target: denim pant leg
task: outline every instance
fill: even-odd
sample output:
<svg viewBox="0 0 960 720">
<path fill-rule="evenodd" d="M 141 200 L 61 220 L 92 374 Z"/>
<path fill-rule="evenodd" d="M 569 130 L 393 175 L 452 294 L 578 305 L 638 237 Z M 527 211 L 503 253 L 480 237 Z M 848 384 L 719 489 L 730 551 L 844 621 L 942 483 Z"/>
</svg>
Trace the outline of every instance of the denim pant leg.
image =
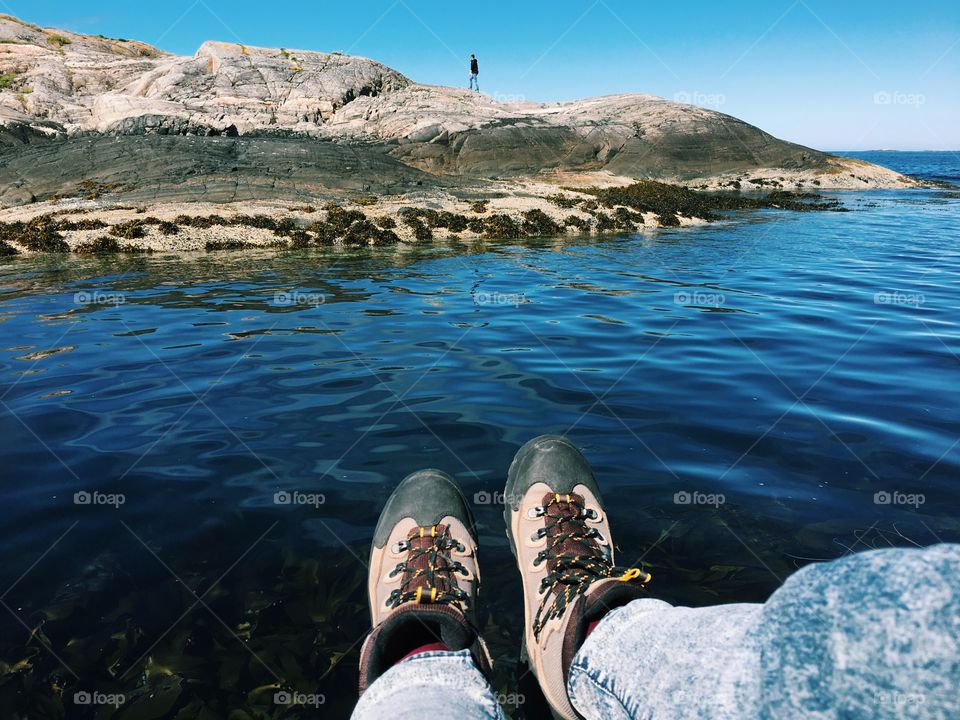
<svg viewBox="0 0 960 720">
<path fill-rule="evenodd" d="M 725 605 L 700 608 L 674 607 L 660 600 L 641 599 L 610 612 L 591 634 L 575 657 L 568 678 L 568 691 L 573 705 L 585 718 L 727 718 L 745 720 L 750 717 L 742 708 L 755 705 L 759 686 L 758 653 L 750 632 L 760 617 L 762 604 Z"/>
<path fill-rule="evenodd" d="M 378 720 L 393 717 L 456 718 L 460 720 L 505 720 L 505 716 L 487 680 L 475 665 L 468 650 L 455 652 L 441 651 L 420 653 L 395 665 L 370 685 L 359 701 L 351 717 L 352 720 Z"/>
<path fill-rule="evenodd" d="M 886 549 L 849 556 L 833 562 L 810 565 L 795 573 L 762 605 L 727 605 L 693 609 L 672 606 L 657 600 L 641 599 L 608 614 L 577 653 L 567 683 L 573 705 L 587 718 L 862 718 L 960 718 L 960 559 L 960 545 L 943 545 L 922 549 Z"/>
</svg>

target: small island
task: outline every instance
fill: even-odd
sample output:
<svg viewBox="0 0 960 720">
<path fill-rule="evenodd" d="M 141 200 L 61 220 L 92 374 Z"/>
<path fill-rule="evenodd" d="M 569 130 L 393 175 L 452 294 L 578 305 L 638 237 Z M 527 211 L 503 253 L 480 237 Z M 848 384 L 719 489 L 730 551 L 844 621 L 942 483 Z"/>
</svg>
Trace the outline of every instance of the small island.
<svg viewBox="0 0 960 720">
<path fill-rule="evenodd" d="M 842 209 L 818 194 L 820 190 L 911 187 L 918 181 L 882 167 L 785 142 L 729 115 L 648 95 L 624 94 L 562 103 L 500 102 L 471 90 L 419 84 L 374 60 L 342 54 L 205 42 L 193 57 L 174 56 L 140 42 L 41 28 L 8 16 L 0 16 L 0 253 L 203 251 L 256 247 L 301 248 L 313 246 L 409 243 L 434 239 L 515 238 L 572 234 L 623 233 L 711 221 L 724 211 L 770 207 L 794 210 Z"/>
</svg>

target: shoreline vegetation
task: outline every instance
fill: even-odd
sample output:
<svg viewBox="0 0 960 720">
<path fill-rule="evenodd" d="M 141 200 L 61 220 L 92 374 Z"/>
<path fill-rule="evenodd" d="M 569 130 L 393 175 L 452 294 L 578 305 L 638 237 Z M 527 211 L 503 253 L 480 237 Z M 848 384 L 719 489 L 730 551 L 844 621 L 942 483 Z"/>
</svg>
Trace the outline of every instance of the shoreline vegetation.
<svg viewBox="0 0 960 720">
<path fill-rule="evenodd" d="M 54 196 L 37 215 L 0 224 L 0 256 L 45 253 L 73 253 L 78 255 L 147 254 L 155 252 L 240 250 L 265 247 L 286 250 L 336 246 L 353 247 L 391 245 L 449 239 L 505 239 L 633 233 L 655 228 L 676 227 L 720 220 L 727 211 L 771 209 L 798 211 L 846 211 L 839 201 L 814 193 L 777 190 L 747 195 L 734 191 L 700 191 L 647 179 L 618 187 L 563 188 L 547 196 L 470 199 L 451 202 L 414 205 L 397 198 L 359 195 L 322 204 L 269 207 L 249 212 L 252 202 L 209 207 L 217 212 L 198 213 L 193 205 L 159 205 L 151 208 L 118 205 L 99 207 L 75 206 L 79 199 L 88 204 L 117 188 L 84 184 L 73 199 Z"/>
<path fill-rule="evenodd" d="M 506 101 L 465 89 L 419 83 L 372 59 L 329 52 L 253 47 L 214 41 L 204 42 L 192 56 L 171 55 L 145 44 L 40 27 L 0 13 L 0 257 L 62 252 L 83 255 L 210 252 L 226 250 L 407 245 L 424 242 L 623 234 L 716 221 L 733 211 L 772 209 L 791 211 L 845 210 L 839 201 L 816 194 L 823 191 L 921 187 L 926 184 L 884 167 L 790 143 L 734 117 L 698 106 L 634 92 L 553 103 Z"/>
</svg>

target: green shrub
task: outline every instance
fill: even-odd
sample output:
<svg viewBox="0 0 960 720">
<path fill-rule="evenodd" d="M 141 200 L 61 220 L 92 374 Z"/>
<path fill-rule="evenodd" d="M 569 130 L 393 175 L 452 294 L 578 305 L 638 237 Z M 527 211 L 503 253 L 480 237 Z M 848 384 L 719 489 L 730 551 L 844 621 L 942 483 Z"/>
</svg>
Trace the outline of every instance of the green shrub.
<svg viewBox="0 0 960 720">
<path fill-rule="evenodd" d="M 358 245 L 371 243 L 376 245 L 393 244 L 399 241 L 399 237 L 391 230 L 386 230 L 382 229 L 369 220 L 365 219 L 353 223 L 343 237 L 343 242 L 348 245 Z"/>
<path fill-rule="evenodd" d="M 106 228 L 107 224 L 98 219 L 82 219 L 74 221 L 64 219 L 57 222 L 57 229 L 61 231 L 77 231 L 98 230 Z"/>
<path fill-rule="evenodd" d="M 239 215 L 233 218 L 230 222 L 231 225 L 249 227 L 259 229 L 276 230 L 277 225 L 276 220 L 268 216 L 262 215 Z"/>
<path fill-rule="evenodd" d="M 560 194 L 556 194 L 547 197 L 546 199 L 552 202 L 562 209 L 571 209 L 576 207 L 581 201 L 580 199 L 566 196 Z"/>
<path fill-rule="evenodd" d="M 90 254 L 113 253 L 120 252 L 121 248 L 119 241 L 115 238 L 107 236 L 103 236 L 90 242 L 82 243 L 75 247 L 74 252 L 78 254 Z"/>
<path fill-rule="evenodd" d="M 696 191 L 680 186 L 646 180 L 622 187 L 600 189 L 592 188 L 583 191 L 595 196 L 600 203 L 609 208 L 624 206 L 638 211 L 655 213 L 664 222 L 672 226 L 678 223 L 676 215 L 713 220 L 718 218 L 717 211 L 744 209 L 777 208 L 801 211 L 833 210 L 840 209 L 839 201 L 825 200 L 819 196 L 800 195 L 783 191 L 776 191 L 766 196 L 743 196 L 738 193 Z M 767 182 L 750 180 L 756 184 Z"/>
<path fill-rule="evenodd" d="M 125 239 L 138 239 L 146 236 L 145 226 L 142 220 L 133 220 L 115 225 L 108 231 L 110 235 Z"/>
<path fill-rule="evenodd" d="M 205 217 L 201 216 L 194 216 L 180 215 L 175 218 L 174 222 L 181 226 L 192 227 L 200 229 L 208 229 L 215 226 L 225 226 L 232 223 L 219 215 L 213 215 Z"/>
<path fill-rule="evenodd" d="M 561 226 L 542 210 L 534 209 L 522 213 L 523 221 L 522 226 L 523 230 L 527 235 L 541 237 L 559 235 L 562 231 Z"/>
<path fill-rule="evenodd" d="M 58 230 L 56 221 L 48 216 L 41 216 L 26 222 L 0 223 L 0 241 L 19 244 L 34 252 L 69 252 L 69 247 Z"/>
<path fill-rule="evenodd" d="M 327 211 L 327 222 L 336 230 L 338 235 L 344 234 L 352 224 L 359 221 L 366 220 L 366 216 L 362 211 L 356 210 L 347 210 L 336 204 L 328 204 L 325 208 Z"/>
<path fill-rule="evenodd" d="M 596 224 L 596 228 L 598 232 L 610 232 L 616 229 L 616 223 L 610 215 L 601 211 L 595 212 Z"/>
<path fill-rule="evenodd" d="M 503 213 L 491 215 L 485 222 L 483 235 L 488 238 L 495 239 L 516 239 L 523 236 L 523 231 L 521 227 L 513 218 Z"/>
<path fill-rule="evenodd" d="M 312 242 L 312 237 L 305 231 L 301 230 L 297 230 L 289 234 L 289 240 L 287 247 L 291 249 L 302 249 L 310 246 Z"/>
<path fill-rule="evenodd" d="M 461 232 L 467 229 L 469 220 L 465 215 L 445 211 L 439 214 L 438 227 L 444 227 L 455 233 Z"/>
</svg>

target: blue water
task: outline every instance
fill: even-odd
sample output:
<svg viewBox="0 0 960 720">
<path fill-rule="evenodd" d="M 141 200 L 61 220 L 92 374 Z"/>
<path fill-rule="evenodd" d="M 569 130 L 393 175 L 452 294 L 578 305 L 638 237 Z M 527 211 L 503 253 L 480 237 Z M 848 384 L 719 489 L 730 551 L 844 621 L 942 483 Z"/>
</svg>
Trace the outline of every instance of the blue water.
<svg viewBox="0 0 960 720">
<path fill-rule="evenodd" d="M 951 152 L 933 152 L 905 151 L 901 152 L 877 151 L 841 152 L 840 154 L 861 159 L 870 162 L 885 166 L 902 173 L 913 175 L 925 179 L 951 183 L 955 185 L 960 184 L 960 150 Z"/>
<path fill-rule="evenodd" d="M 581 446 L 600 478 L 622 562 L 642 561 L 654 572 L 653 595 L 693 604 L 764 600 L 795 567 L 860 549 L 960 540 L 960 405 L 957 394 L 960 360 L 960 199 L 939 189 L 841 194 L 849 213 L 746 213 L 713 225 L 614 238 L 290 253 L 237 253 L 124 259 L 22 258 L 0 263 L 0 386 L 4 479 L 0 489 L 3 535 L 0 670 L 26 658 L 31 669 L 0 676 L 0 707 L 31 708 L 69 702 L 76 688 L 122 693 L 148 717 L 195 717 L 205 705 L 218 718 L 229 708 L 270 711 L 274 683 L 326 697 L 324 716 L 344 717 L 353 703 L 359 643 L 367 629 L 364 561 L 381 505 L 398 479 L 421 466 L 441 467 L 456 476 L 476 505 L 485 588 L 480 620 L 498 663 L 497 684 L 508 692 L 519 675 L 520 592 L 495 498 L 513 453 L 539 432 L 564 433 Z M 956 155 L 924 155 L 915 167 L 899 154 L 869 159 L 927 176 L 960 178 Z M 315 505 L 277 505 L 275 492 L 313 493 Z M 74 504 L 75 492 L 98 492 L 101 504 Z M 160 696 L 170 707 L 147 711 Z M 714 504 L 682 503 L 711 496 Z"/>
</svg>

